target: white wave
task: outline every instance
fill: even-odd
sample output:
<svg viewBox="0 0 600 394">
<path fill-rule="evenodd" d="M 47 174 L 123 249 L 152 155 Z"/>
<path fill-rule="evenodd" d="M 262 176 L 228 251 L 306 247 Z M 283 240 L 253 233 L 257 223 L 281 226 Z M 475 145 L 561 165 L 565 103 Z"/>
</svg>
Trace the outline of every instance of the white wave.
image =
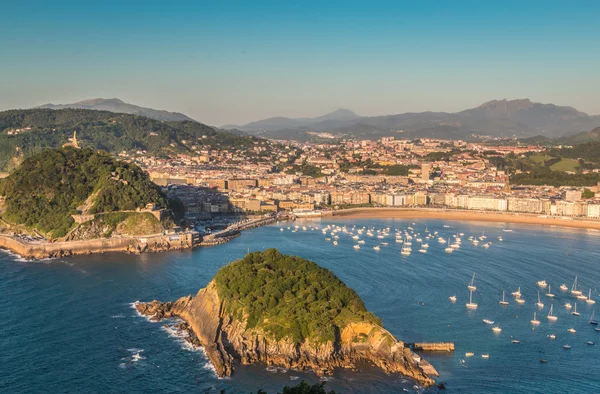
<svg viewBox="0 0 600 394">
<path fill-rule="evenodd" d="M 139 312 L 136 307 L 136 306 L 140 304 L 140 302 L 139 300 L 135 300 L 137 301 L 128 304 L 136 313 L 137 316 L 145 319 L 149 322 L 153 323 L 157 323 L 157 321 L 151 320 L 154 316 L 155 315 L 150 316 L 144 315 Z"/>
</svg>

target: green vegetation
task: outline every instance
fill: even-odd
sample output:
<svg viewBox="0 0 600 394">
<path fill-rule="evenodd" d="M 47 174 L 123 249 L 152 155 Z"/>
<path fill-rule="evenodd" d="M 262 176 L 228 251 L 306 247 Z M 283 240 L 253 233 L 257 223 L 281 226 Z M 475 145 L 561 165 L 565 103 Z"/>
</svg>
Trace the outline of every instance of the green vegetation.
<svg viewBox="0 0 600 394">
<path fill-rule="evenodd" d="M 390 166 L 384 167 L 384 174 L 390 176 L 408 176 L 410 168 L 419 167 L 417 166 L 395 165 Z"/>
<path fill-rule="evenodd" d="M 586 187 L 582 193 L 582 197 L 583 199 L 587 199 L 594 198 L 595 197 L 595 193 L 589 189 L 587 188 Z"/>
<path fill-rule="evenodd" d="M 540 167 L 527 172 L 512 175 L 510 179 L 511 183 L 517 185 L 549 185 L 558 187 L 559 186 L 595 186 L 600 180 L 600 174 L 596 173 L 584 174 L 579 173 L 575 174 L 569 174 L 565 172 L 553 171 L 546 167 Z"/>
<path fill-rule="evenodd" d="M 277 340 L 286 337 L 298 344 L 308 339 L 319 342 L 334 341 L 340 329 L 350 322 L 357 321 L 366 321 L 381 324 L 379 319 L 365 309 L 365 305 L 355 291 L 348 287 L 330 271 L 300 257 L 283 255 L 275 249 L 270 249 L 263 252 L 250 253 L 242 259 L 229 264 L 218 271 L 215 278 L 220 297 L 225 301 L 226 308 L 240 319 L 247 316 L 247 328 L 257 327 L 274 336 Z"/>
<path fill-rule="evenodd" d="M 57 148 L 66 143 L 76 129 L 80 146 L 103 150 L 113 153 L 125 151 L 144 150 L 156 156 L 178 153 L 192 153 L 191 146 L 228 149 L 247 148 L 262 140 L 258 138 L 217 131 L 211 127 L 193 121 L 163 122 L 136 115 L 120 114 L 104 111 L 73 109 L 52 110 L 48 109 L 33 109 L 29 110 L 13 110 L 0 112 L 0 170 L 11 169 L 16 166 L 15 158 L 26 157 L 39 152 L 46 148 Z M 26 128 L 32 128 L 15 135 L 9 135 L 7 132 Z"/>
<path fill-rule="evenodd" d="M 75 238 L 79 239 L 102 238 L 108 238 L 116 232 L 120 234 L 134 236 L 160 233 L 166 228 L 170 227 L 171 223 L 161 223 L 155 216 L 148 212 L 110 212 L 110 213 L 95 215 L 93 220 L 83 223 L 76 230 L 77 234 L 73 234 Z"/>
<path fill-rule="evenodd" d="M 163 208 L 168 208 L 168 200 L 162 192 L 138 166 L 113 159 L 110 155 L 88 149 L 61 148 L 45 150 L 41 153 L 28 158 L 9 176 L 0 182 L 0 195 L 5 196 L 5 210 L 3 218 L 11 223 L 24 225 L 44 233 L 53 238 L 64 236 L 73 226 L 74 221 L 71 215 L 78 213 L 78 207 L 87 214 L 140 209 L 149 203 L 153 203 Z"/>
<path fill-rule="evenodd" d="M 550 164 L 550 169 L 554 171 L 572 172 L 576 172 L 579 167 L 580 167 L 580 163 L 577 160 L 573 159 L 563 158 L 551 165 Z"/>
<path fill-rule="evenodd" d="M 305 176 L 316 177 L 314 178 L 322 177 L 323 175 L 320 168 L 309 164 L 305 161 L 300 165 L 294 165 L 291 169 L 286 172 L 289 174 L 293 174 L 300 173 Z"/>
</svg>

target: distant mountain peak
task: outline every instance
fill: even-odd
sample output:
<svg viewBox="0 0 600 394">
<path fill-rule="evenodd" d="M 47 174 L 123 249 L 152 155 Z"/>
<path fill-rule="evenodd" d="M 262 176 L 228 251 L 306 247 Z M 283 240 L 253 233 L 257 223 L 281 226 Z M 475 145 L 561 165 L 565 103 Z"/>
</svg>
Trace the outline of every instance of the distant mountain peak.
<svg viewBox="0 0 600 394">
<path fill-rule="evenodd" d="M 36 108 L 63 109 L 68 108 L 81 109 L 102 110 L 112 112 L 138 115 L 161 121 L 195 121 L 195 120 L 183 114 L 175 112 L 171 112 L 142 107 L 132 104 L 127 103 L 117 98 L 106 99 L 102 98 L 96 98 L 92 99 L 88 99 L 69 104 L 45 104 Z"/>
<path fill-rule="evenodd" d="M 94 106 L 92 105 L 107 104 L 126 104 L 125 102 L 120 99 L 116 98 L 107 99 L 101 98 L 97 98 L 93 99 L 89 99 L 80 101 L 72 104 L 75 105 L 89 105 Z"/>
</svg>

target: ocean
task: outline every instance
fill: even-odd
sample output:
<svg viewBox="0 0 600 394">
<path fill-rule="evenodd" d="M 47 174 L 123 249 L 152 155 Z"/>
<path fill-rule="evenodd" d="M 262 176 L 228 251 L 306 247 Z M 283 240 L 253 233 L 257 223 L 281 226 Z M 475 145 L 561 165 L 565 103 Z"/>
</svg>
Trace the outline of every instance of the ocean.
<svg viewBox="0 0 600 394">
<path fill-rule="evenodd" d="M 378 315 L 391 333 L 405 342 L 450 341 L 456 344 L 455 353 L 423 354 L 436 368 L 449 393 L 600 393 L 600 335 L 588 321 L 595 306 L 600 319 L 600 231 L 495 223 L 424 220 L 378 219 L 345 219 L 310 220 L 268 226 L 247 231 L 226 245 L 206 249 L 140 255 L 108 254 L 29 262 L 3 251 L 0 257 L 0 393 L 154 392 L 249 393 L 262 389 L 272 394 L 303 379 L 313 384 L 320 380 L 310 373 L 266 371 L 265 366 L 238 367 L 230 379 L 218 379 L 201 349 L 190 349 L 167 325 L 173 322 L 152 323 L 137 314 L 131 303 L 156 299 L 164 301 L 195 293 L 207 284 L 220 267 L 252 251 L 276 247 L 284 253 L 299 255 L 331 270 L 362 297 L 368 309 Z M 388 376 L 367 366 L 358 372 L 338 371 L 326 382 L 326 389 L 342 393 L 383 393 L 424 391 L 401 376 Z M 436 231 L 446 239 L 462 232 L 462 247 L 449 255 L 437 240 L 430 240 L 427 254 L 421 254 L 414 238 L 411 256 L 400 256 L 400 244 L 394 242 L 394 229 L 405 229 L 409 226 L 422 235 Z M 390 236 L 384 239 L 362 235 L 365 244 L 355 251 L 356 241 L 340 232 L 337 247 L 317 229 L 329 225 L 353 227 L 391 228 Z M 574 297 L 558 289 L 563 282 L 570 288 L 576 275 L 584 295 L 592 288 L 592 298 L 599 300 L 596 306 L 577 301 L 578 318 L 563 307 L 566 302 L 575 303 Z M 467 286 L 474 272 L 477 290 L 472 295 L 479 308 L 471 312 L 464 306 L 470 297 Z M 535 282 L 545 279 L 556 295 L 552 301 Z M 510 293 L 520 287 L 525 304 L 517 305 Z M 481 319 L 490 319 L 503 330 L 496 335 Z M 549 324 L 546 316 L 552 303 L 558 320 Z M 480 236 L 484 233 L 487 238 L 476 247 L 467 238 Z M 507 307 L 498 305 L 503 289 L 510 303 Z M 537 328 L 529 324 L 535 310 L 541 323 Z M 541 311 L 536 306 L 538 289 L 545 307 Z M 377 253 L 372 246 L 388 241 Z M 493 242 L 487 250 L 481 246 L 484 242 Z M 447 298 L 456 295 L 455 304 Z"/>
</svg>

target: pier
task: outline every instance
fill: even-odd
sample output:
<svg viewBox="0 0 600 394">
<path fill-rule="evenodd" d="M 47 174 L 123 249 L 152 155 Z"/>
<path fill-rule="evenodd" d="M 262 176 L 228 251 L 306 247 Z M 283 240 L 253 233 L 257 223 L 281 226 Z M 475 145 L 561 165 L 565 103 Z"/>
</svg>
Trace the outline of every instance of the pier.
<svg viewBox="0 0 600 394">
<path fill-rule="evenodd" d="M 452 352 L 456 349 L 454 343 L 450 342 L 435 342 L 431 343 L 408 343 L 405 345 L 416 351 L 425 351 L 430 352 L 428 351 L 443 352 Z"/>
</svg>

